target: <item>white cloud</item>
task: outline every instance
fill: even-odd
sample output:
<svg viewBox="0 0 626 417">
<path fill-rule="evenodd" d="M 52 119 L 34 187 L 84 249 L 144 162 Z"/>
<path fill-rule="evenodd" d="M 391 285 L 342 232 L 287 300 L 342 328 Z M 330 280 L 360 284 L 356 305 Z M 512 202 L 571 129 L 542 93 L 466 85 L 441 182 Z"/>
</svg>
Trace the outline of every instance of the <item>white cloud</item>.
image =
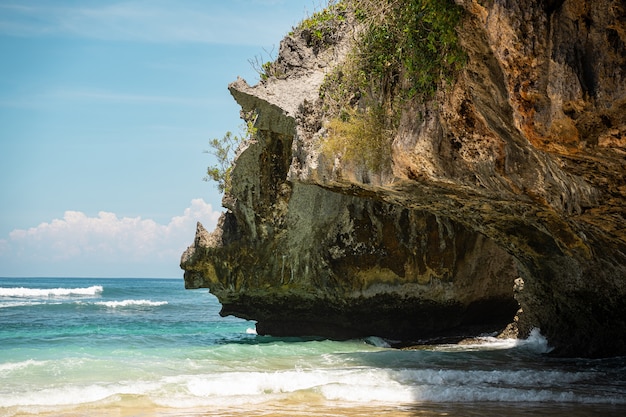
<svg viewBox="0 0 626 417">
<path fill-rule="evenodd" d="M 193 242 L 197 221 L 201 222 L 209 231 L 214 228 L 221 212 L 216 210 L 202 199 L 194 199 L 182 215 L 171 218 L 168 224 L 160 224 L 151 219 L 119 217 L 114 213 L 100 212 L 96 218 L 77 211 L 66 211 L 62 219 L 56 219 L 25 230 L 17 229 L 11 232 L 7 238 L 0 241 L 0 276 L 66 275 L 79 276 L 170 276 L 174 273 L 179 273 L 178 263 L 183 250 Z"/>
</svg>

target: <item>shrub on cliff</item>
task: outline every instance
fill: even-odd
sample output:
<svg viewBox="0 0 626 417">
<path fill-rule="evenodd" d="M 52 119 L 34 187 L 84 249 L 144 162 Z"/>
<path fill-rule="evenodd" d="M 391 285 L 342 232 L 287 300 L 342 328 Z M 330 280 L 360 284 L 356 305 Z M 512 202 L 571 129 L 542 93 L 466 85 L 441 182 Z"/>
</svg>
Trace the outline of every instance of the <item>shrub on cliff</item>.
<svg viewBox="0 0 626 417">
<path fill-rule="evenodd" d="M 465 62 L 465 55 L 458 43 L 456 28 L 462 17 L 463 9 L 450 0 L 346 0 L 353 3 L 357 14 L 365 25 L 365 30 L 357 44 L 356 53 L 356 63 L 369 83 L 383 83 L 379 88 L 395 89 L 400 88 L 402 96 L 411 97 L 417 95 L 427 98 L 432 96 L 442 81 L 449 81 Z M 405 81 L 400 85 L 396 84 L 401 80 Z"/>
<path fill-rule="evenodd" d="M 430 98 L 441 85 L 447 81 L 451 81 L 464 64 L 467 57 L 458 43 L 456 28 L 463 16 L 463 9 L 455 4 L 453 0 L 345 0 L 339 3 L 344 6 L 340 10 L 349 9 L 361 26 L 358 36 L 351 53 L 339 70 L 344 74 L 343 78 L 337 82 L 335 73 L 326 79 L 330 81 L 323 90 L 327 93 L 331 90 L 357 90 L 361 99 L 369 99 L 376 102 L 388 101 L 397 96 L 404 99 L 417 97 L 423 100 Z M 337 13 L 338 5 L 326 9 Z M 349 101 L 350 97 L 344 97 Z"/>
<path fill-rule="evenodd" d="M 453 0 L 344 0 L 338 4 L 351 12 L 360 26 L 353 48 L 344 63 L 328 74 L 320 90 L 324 110 L 328 119 L 328 136 L 322 150 L 328 153 L 340 153 L 342 157 L 363 162 L 368 168 L 379 171 L 385 166 L 382 162 L 390 159 L 392 137 L 398 123 L 403 102 L 407 100 L 427 101 L 433 97 L 438 88 L 452 80 L 465 61 L 465 55 L 458 43 L 456 29 L 462 17 L 462 8 L 454 4 Z"/>
<path fill-rule="evenodd" d="M 253 118 L 247 118 L 246 124 L 241 127 L 241 131 L 239 135 L 234 135 L 229 130 L 221 139 L 215 138 L 209 141 L 210 150 L 204 151 L 213 155 L 216 159 L 217 163 L 207 168 L 207 175 L 202 179 L 205 181 L 213 181 L 217 183 L 218 190 L 223 193 L 229 191 L 231 186 L 231 172 L 234 166 L 237 151 L 243 143 L 254 139 L 257 130 L 254 126 L 257 117 Z"/>
<path fill-rule="evenodd" d="M 382 172 L 391 155 L 390 143 L 388 139 L 389 133 L 385 127 L 385 116 L 382 108 L 374 107 L 362 111 L 352 110 L 344 113 L 342 117 L 337 117 L 330 120 L 326 127 L 328 131 L 328 137 L 322 148 L 323 152 L 330 155 L 339 154 L 343 157 L 375 172 Z"/>
<path fill-rule="evenodd" d="M 295 28 L 305 40 L 308 46 L 314 49 L 316 52 L 336 43 L 337 42 L 338 28 L 340 24 L 346 21 L 347 13 L 347 1 L 329 1 L 328 6 L 324 9 L 314 13 L 309 17 L 305 19 Z"/>
</svg>

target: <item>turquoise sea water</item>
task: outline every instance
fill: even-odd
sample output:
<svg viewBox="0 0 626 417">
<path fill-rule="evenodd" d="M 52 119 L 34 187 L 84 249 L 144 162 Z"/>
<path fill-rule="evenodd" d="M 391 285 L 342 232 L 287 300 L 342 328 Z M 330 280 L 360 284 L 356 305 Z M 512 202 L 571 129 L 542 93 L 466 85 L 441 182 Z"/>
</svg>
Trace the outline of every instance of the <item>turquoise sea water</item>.
<svg viewBox="0 0 626 417">
<path fill-rule="evenodd" d="M 626 415 L 626 358 L 599 360 L 557 359 L 544 355 L 550 348 L 537 331 L 527 341 L 499 340 L 487 337 L 473 345 L 440 345 L 405 351 L 385 348 L 385 341 L 377 338 L 339 342 L 307 339 L 282 339 L 255 335 L 253 322 L 219 316 L 219 302 L 205 290 L 184 290 L 182 279 L 0 279 L 0 416 L 52 415 L 73 416 L 295 416 L 316 415 L 335 416 L 548 415 L 557 416 Z"/>
</svg>

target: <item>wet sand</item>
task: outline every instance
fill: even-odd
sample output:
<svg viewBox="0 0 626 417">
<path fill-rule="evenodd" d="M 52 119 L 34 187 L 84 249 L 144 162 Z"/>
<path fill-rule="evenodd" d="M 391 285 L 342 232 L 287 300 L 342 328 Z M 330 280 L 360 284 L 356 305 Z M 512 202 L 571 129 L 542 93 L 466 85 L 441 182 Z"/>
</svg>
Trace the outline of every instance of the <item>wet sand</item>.
<svg viewBox="0 0 626 417">
<path fill-rule="evenodd" d="M 391 406 L 387 404 L 372 404 L 367 406 L 347 404 L 336 404 L 305 398 L 292 398 L 274 403 L 254 404 L 232 407 L 219 407 L 210 409 L 206 407 L 170 408 L 156 405 L 147 400 L 129 397 L 110 402 L 85 405 L 67 408 L 61 407 L 54 410 L 31 410 L 27 412 L 19 412 L 7 410 L 0 410 L 0 416 L 23 417 L 187 417 L 307 417 L 315 416 L 336 417 L 431 417 L 450 416 L 469 417 L 498 416 L 521 417 L 527 416 L 570 417 L 589 417 L 593 416 L 614 417 L 623 417 L 626 413 L 626 407 L 622 405 L 541 404 L 507 403 L 496 404 L 492 403 L 411 404 Z"/>
</svg>

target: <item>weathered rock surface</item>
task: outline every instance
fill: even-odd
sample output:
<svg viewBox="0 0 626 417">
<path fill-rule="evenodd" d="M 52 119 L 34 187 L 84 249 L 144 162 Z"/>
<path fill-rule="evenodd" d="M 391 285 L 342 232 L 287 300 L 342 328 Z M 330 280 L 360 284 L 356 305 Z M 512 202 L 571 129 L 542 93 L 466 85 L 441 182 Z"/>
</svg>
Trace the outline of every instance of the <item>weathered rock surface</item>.
<svg viewBox="0 0 626 417">
<path fill-rule="evenodd" d="M 211 235 L 199 225 L 195 242 L 183 255 L 181 262 L 187 288 L 209 287 L 223 305 L 222 313 L 257 320 L 259 333 L 343 337 L 375 335 L 404 341 L 504 329 L 521 305 L 520 328 L 538 327 L 560 355 L 603 356 L 626 354 L 626 13 L 623 1 L 541 0 L 456 0 L 467 12 L 458 33 L 469 60 L 453 86 L 437 95 L 437 106 L 404 109 L 401 125 L 393 140 L 392 162 L 386 171 L 375 173 L 340 160 L 328 161 L 318 149 L 324 131 L 317 95 L 325 74 L 345 56 L 351 27 L 340 28 L 335 47 L 322 51 L 307 46 L 300 33 L 284 39 L 277 64 L 281 75 L 251 88 L 241 79 L 229 87 L 244 112 L 257 112 L 258 139 L 241 151 L 232 174 L 233 188 L 223 201 L 228 209 Z"/>
</svg>

